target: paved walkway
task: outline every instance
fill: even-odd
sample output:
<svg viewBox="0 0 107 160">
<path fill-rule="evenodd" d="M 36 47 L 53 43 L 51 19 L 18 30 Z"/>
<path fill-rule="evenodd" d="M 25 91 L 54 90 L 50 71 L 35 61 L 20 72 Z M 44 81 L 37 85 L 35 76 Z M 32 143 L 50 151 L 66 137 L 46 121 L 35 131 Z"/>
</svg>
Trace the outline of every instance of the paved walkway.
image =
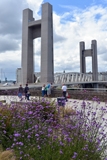
<svg viewBox="0 0 107 160">
<path fill-rule="evenodd" d="M 30 101 L 27 101 L 23 95 L 23 99 L 24 100 L 20 101 L 20 98 L 17 96 L 12 96 L 2 95 L 4 96 L 0 96 L 0 101 L 1 101 L 5 100 L 6 102 L 6 103 L 10 104 L 11 102 L 29 102 L 33 100 L 31 99 L 39 99 L 40 97 L 31 96 L 30 99 Z M 80 107 L 82 104 L 83 100 L 73 99 L 68 99 L 68 103 L 67 101 L 65 106 L 68 107 L 76 108 L 74 107 L 78 106 Z M 91 105 L 95 106 L 95 105 L 99 106 L 97 105 L 102 106 L 104 106 L 102 107 L 107 106 L 107 102 L 99 102 L 99 103 L 95 101 L 85 101 L 87 106 L 88 105 L 89 105 L 90 102 L 91 104 Z M 56 101 L 57 103 L 57 98 L 51 98 L 51 99 Z M 46 99 L 48 99 L 47 96 Z M 50 98 L 49 99 L 50 101 Z"/>
</svg>

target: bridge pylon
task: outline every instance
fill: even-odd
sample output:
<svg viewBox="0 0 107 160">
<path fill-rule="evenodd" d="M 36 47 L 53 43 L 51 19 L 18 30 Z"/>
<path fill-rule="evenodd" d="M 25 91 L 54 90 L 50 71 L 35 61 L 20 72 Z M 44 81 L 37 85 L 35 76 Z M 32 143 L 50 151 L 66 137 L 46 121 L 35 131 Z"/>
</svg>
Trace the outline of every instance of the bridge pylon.
<svg viewBox="0 0 107 160">
<path fill-rule="evenodd" d="M 91 45 L 91 49 L 85 49 L 85 42 L 81 41 L 83 42 L 80 42 L 80 73 L 86 73 L 86 59 L 85 58 L 89 56 L 92 57 L 92 80 L 94 81 L 98 81 L 98 69 L 97 54 L 97 41 L 95 40 L 90 41 L 92 42 Z"/>
</svg>

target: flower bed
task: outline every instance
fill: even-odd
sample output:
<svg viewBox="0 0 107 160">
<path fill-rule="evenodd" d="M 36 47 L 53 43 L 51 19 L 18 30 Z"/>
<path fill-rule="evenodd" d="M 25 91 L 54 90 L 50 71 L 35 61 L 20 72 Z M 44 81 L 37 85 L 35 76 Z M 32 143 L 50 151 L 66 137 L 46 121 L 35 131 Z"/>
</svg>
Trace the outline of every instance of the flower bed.
<svg viewBox="0 0 107 160">
<path fill-rule="evenodd" d="M 99 101 L 96 101 L 96 99 L 93 99 L 93 104 L 96 103 L 96 105 L 92 105 L 92 103 L 83 101 L 79 106 L 78 103 L 74 102 L 74 106 L 66 108 L 62 108 L 58 106 L 55 102 L 50 99 L 50 101 L 46 99 L 41 98 L 38 100 L 32 100 L 32 103 L 27 103 L 23 105 L 15 106 L 15 104 L 9 105 L 4 105 L 0 104 L 0 143 L 2 146 L 3 150 L 9 150 L 13 151 L 16 160 L 75 160 L 106 160 L 107 156 L 106 147 L 107 149 L 107 136 L 106 132 L 107 124 L 106 116 L 107 110 L 107 106 L 99 106 Z"/>
</svg>

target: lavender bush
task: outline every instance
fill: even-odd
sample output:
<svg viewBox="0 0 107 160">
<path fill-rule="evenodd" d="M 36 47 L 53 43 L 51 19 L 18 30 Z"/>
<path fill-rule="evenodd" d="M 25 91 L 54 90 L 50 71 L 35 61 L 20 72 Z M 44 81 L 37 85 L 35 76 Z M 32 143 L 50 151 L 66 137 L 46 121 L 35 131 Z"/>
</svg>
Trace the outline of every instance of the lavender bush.
<svg viewBox="0 0 107 160">
<path fill-rule="evenodd" d="M 17 106 L 13 104 L 9 106 L 1 103 L 0 108 L 0 142 L 4 150 L 13 150 L 17 160 L 75 160 L 107 160 L 107 129 L 106 131 L 107 125 L 107 121 L 106 117 L 107 111 L 107 106 L 99 106 L 99 100 L 94 98 L 92 103 L 85 101 L 78 103 L 75 100 L 72 106 L 72 109 L 67 112 L 67 109 L 61 109 L 55 102 L 44 99 L 34 100 L 30 103 L 25 103 L 27 104 Z"/>
</svg>

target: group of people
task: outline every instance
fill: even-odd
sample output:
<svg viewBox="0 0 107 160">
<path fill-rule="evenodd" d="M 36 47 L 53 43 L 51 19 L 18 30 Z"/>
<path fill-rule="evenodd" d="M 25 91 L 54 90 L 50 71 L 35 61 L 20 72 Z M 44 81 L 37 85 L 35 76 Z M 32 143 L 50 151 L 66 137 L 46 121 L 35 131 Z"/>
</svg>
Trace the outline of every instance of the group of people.
<svg viewBox="0 0 107 160">
<path fill-rule="evenodd" d="M 30 94 L 28 85 L 27 83 L 24 89 L 21 84 L 18 90 L 18 96 L 20 99 L 21 102 L 23 99 L 22 97 L 24 93 L 25 97 L 25 99 L 29 100 Z"/>
<path fill-rule="evenodd" d="M 25 95 L 25 99 L 29 100 L 30 94 L 28 85 L 27 83 L 24 89 L 21 84 L 18 91 L 18 96 L 20 99 L 21 102 L 23 98 L 22 99 L 23 93 Z M 50 97 L 51 94 L 53 89 L 52 84 L 53 83 L 48 83 L 47 85 L 43 84 L 42 89 L 42 97 Z M 62 88 L 62 93 L 63 97 L 65 97 L 66 102 L 67 100 L 67 86 L 64 84 L 63 83 L 61 90 Z"/>
<path fill-rule="evenodd" d="M 42 89 L 42 97 L 47 97 L 45 96 L 49 97 L 52 93 L 53 89 L 52 83 L 48 83 L 47 85 L 43 84 Z M 62 88 L 62 96 L 65 97 L 66 102 L 67 100 L 67 86 L 64 84 L 63 83 L 61 90 Z"/>
<path fill-rule="evenodd" d="M 46 97 L 47 95 L 49 97 L 50 96 L 52 92 L 52 87 L 53 89 L 52 84 L 53 83 L 48 83 L 47 85 L 43 84 L 42 89 L 42 97 Z"/>
</svg>

